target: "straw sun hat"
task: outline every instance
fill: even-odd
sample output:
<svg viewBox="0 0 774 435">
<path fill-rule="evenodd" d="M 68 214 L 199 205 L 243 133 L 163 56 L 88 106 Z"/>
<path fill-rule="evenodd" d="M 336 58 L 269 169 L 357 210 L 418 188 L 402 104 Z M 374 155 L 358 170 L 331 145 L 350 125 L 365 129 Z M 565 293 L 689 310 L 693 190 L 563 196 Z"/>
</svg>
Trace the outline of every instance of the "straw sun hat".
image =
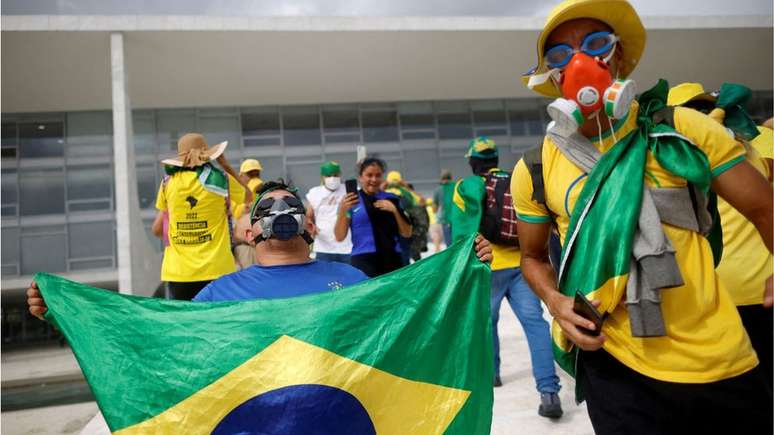
<svg viewBox="0 0 774 435">
<path fill-rule="evenodd" d="M 170 158 L 162 160 L 161 163 L 172 166 L 181 167 L 193 168 L 215 160 L 223 154 L 228 143 L 227 141 L 222 142 L 210 148 L 203 135 L 196 133 L 189 133 L 182 136 L 177 143 L 178 153 L 176 158 Z"/>
</svg>

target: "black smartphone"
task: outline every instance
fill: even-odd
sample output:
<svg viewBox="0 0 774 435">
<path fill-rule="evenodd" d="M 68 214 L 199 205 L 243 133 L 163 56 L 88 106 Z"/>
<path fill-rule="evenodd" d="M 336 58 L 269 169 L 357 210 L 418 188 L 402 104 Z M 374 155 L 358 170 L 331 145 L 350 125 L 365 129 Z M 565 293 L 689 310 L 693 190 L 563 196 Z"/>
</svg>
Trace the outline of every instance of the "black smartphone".
<svg viewBox="0 0 774 435">
<path fill-rule="evenodd" d="M 596 336 L 600 335 L 605 316 L 601 315 L 586 297 L 580 292 L 576 292 L 574 300 L 574 304 L 573 311 L 585 318 L 592 321 L 595 326 L 594 330 L 589 330 L 585 328 L 578 327 L 581 331 L 589 335 Z"/>
<path fill-rule="evenodd" d="M 345 180 L 345 189 L 347 194 L 352 193 L 357 193 L 357 183 L 356 179 L 349 179 Z"/>
</svg>

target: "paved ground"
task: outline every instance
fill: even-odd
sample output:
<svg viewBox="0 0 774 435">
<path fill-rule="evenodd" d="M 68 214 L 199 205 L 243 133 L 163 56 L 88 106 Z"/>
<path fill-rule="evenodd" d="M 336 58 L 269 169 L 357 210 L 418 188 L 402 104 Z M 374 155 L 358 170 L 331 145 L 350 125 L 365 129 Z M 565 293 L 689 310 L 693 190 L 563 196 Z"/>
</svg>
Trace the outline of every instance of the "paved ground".
<svg viewBox="0 0 774 435">
<path fill-rule="evenodd" d="M 561 396 L 565 413 L 563 417 L 555 422 L 536 415 L 539 397 L 534 388 L 527 344 L 520 326 L 505 303 L 501 315 L 502 358 L 503 362 L 502 375 L 505 386 L 495 389 L 495 399 L 492 435 L 510 435 L 515 433 L 532 434 L 593 434 L 584 405 L 576 406 L 573 400 L 573 381 L 560 371 L 563 388 Z M 78 433 L 97 411 L 95 402 L 49 407 L 2 413 L 1 418 L 1 431 L 3 435 L 71 434 Z M 68 378 L 78 377 L 80 373 L 69 349 L 54 348 L 43 351 L 16 353 L 2 353 L 2 376 L 4 387 L 10 382 L 17 382 L 23 377 L 50 375 Z"/>
</svg>

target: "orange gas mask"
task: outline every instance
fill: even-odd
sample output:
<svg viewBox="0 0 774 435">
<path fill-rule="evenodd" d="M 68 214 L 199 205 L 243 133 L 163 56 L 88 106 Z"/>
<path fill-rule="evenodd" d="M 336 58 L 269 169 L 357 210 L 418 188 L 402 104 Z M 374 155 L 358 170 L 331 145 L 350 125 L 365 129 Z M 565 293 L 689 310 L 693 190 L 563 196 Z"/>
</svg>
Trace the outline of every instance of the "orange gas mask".
<svg viewBox="0 0 774 435">
<path fill-rule="evenodd" d="M 594 118 L 603 109 L 609 118 L 619 119 L 625 117 L 636 94 L 636 86 L 632 80 L 613 80 L 607 61 L 593 56 L 577 51 L 559 74 L 558 84 L 564 98 L 558 98 L 548 106 L 547 110 L 553 121 L 548 127 L 561 134 L 568 135 L 574 132 L 588 119 Z"/>
</svg>

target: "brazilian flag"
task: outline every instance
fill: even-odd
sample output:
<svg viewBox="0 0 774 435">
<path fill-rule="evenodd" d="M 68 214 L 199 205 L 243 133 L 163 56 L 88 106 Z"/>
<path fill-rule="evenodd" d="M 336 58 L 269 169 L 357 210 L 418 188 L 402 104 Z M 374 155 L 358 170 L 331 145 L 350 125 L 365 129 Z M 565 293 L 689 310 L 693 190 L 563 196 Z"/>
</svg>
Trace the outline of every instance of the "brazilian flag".
<svg viewBox="0 0 774 435">
<path fill-rule="evenodd" d="M 45 316 L 65 334 L 112 432 L 119 434 L 438 434 L 489 434 L 493 401 L 492 384 L 493 372 L 489 298 L 490 269 L 474 256 L 471 237 L 436 255 L 395 272 L 340 290 L 288 299 L 204 303 L 164 300 L 117 294 L 45 274 L 35 276 L 49 309 Z"/>
</svg>

